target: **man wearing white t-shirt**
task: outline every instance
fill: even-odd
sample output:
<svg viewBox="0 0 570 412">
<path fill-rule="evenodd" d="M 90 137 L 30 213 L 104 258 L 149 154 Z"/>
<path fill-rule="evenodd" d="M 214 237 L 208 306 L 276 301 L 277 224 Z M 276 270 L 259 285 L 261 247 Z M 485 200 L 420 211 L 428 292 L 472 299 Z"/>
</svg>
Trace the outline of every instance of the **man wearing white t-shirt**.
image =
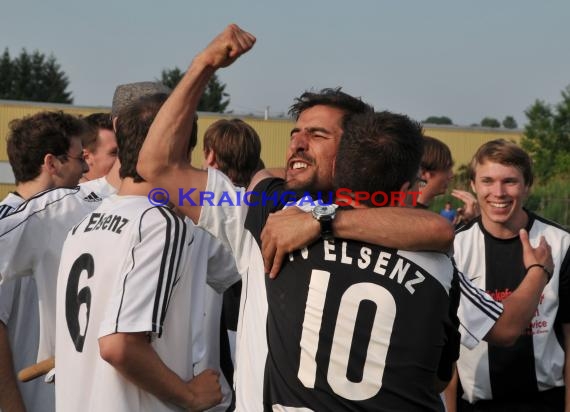
<svg viewBox="0 0 570 412">
<path fill-rule="evenodd" d="M 41 192 L 57 186 L 75 186 L 81 176 L 87 169 L 81 158 L 81 139 L 88 131 L 87 126 L 80 120 L 72 116 L 58 112 L 41 112 L 11 123 L 7 144 L 7 151 L 16 181 L 16 191 L 8 195 L 1 203 L 1 217 L 8 215 L 18 208 L 22 203 Z M 31 275 L 0 285 L 0 364 L 0 409 L 17 410 L 40 411 L 54 410 L 54 388 L 39 379 L 26 383 L 18 382 L 17 386 L 14 372 L 35 363 L 37 358 L 40 323 L 37 291 L 35 281 Z"/>
<path fill-rule="evenodd" d="M 154 95 L 141 99 L 119 114 L 117 126 L 122 183 L 118 193 L 105 200 L 100 207 L 71 230 L 63 248 L 58 280 L 56 357 L 58 366 L 57 409 L 61 411 L 115 411 L 134 410 L 141 411 L 204 410 L 222 400 L 217 373 L 208 369 L 194 377 L 193 343 L 194 297 L 193 290 L 206 280 L 194 276 L 193 259 L 210 257 L 216 260 L 215 277 L 208 277 L 209 284 L 220 292 L 236 281 L 235 270 L 227 270 L 235 265 L 229 254 L 225 260 L 217 258 L 217 252 L 204 242 L 201 235 L 168 208 L 150 204 L 147 195 L 151 187 L 138 175 L 135 168 L 139 151 L 150 123 L 167 95 Z M 207 250 L 194 249 L 194 258 L 187 256 L 191 249 L 205 245 Z M 82 303 L 88 307 L 87 312 L 81 310 Z M 78 388 L 70 393 L 69 388 Z"/>
</svg>

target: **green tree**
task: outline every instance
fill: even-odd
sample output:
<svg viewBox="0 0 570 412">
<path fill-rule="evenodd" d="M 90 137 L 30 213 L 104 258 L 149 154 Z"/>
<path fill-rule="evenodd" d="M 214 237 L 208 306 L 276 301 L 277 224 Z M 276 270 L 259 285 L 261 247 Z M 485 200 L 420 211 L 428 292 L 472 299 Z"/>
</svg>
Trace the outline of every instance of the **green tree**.
<svg viewBox="0 0 570 412">
<path fill-rule="evenodd" d="M 7 98 L 11 91 L 13 87 L 13 72 L 12 61 L 8 49 L 6 48 L 3 53 L 0 59 L 0 98 Z"/>
<path fill-rule="evenodd" d="M 452 121 L 449 117 L 445 116 L 430 116 L 425 119 L 422 123 L 428 124 L 449 125 L 453 125 Z"/>
<path fill-rule="evenodd" d="M 553 106 L 538 100 L 524 112 L 528 120 L 521 142 L 522 146 L 532 156 L 536 175 L 541 179 L 548 180 L 556 175 L 570 176 L 570 86 L 561 92 L 562 100 Z"/>
<path fill-rule="evenodd" d="M 506 116 L 502 123 L 502 125 L 504 128 L 511 129 L 515 129 L 519 126 L 513 116 Z"/>
<path fill-rule="evenodd" d="M 486 117 L 482 119 L 481 124 L 482 127 L 497 128 L 498 128 L 502 125 L 500 123 L 497 119 L 490 117 Z"/>
<path fill-rule="evenodd" d="M 199 111 L 224 113 L 230 102 L 229 94 L 225 92 L 226 85 L 220 81 L 215 73 L 208 83 L 206 88 L 199 102 L 197 110 Z M 183 76 L 185 74 L 177 67 L 174 68 L 162 70 L 160 82 L 161 82 L 172 89 L 174 89 Z"/>
<path fill-rule="evenodd" d="M 24 48 L 18 56 L 11 59 L 8 49 L 6 48 L 0 60 L 0 98 L 4 99 L 64 103 L 72 103 L 73 99 L 70 92 L 66 91 L 69 85 L 69 80 L 52 54 L 48 57 L 36 50 L 30 54 Z"/>
</svg>

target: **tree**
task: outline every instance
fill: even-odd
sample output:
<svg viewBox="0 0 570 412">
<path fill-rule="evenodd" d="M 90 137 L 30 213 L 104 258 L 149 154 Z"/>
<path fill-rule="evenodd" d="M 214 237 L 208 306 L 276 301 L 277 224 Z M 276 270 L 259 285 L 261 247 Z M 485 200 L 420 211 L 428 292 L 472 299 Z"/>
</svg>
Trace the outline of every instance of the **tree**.
<svg viewBox="0 0 570 412">
<path fill-rule="evenodd" d="M 73 99 L 70 92 L 66 91 L 69 85 L 68 79 L 52 54 L 46 59 L 45 55 L 36 50 L 31 55 L 23 48 L 19 56 L 12 59 L 7 48 L 0 59 L 0 98 L 4 99 L 64 103 L 72 103 Z"/>
<path fill-rule="evenodd" d="M 536 176 L 544 180 L 548 180 L 555 175 L 570 175 L 570 86 L 561 92 L 562 101 L 553 106 L 539 100 L 535 101 L 533 105 L 526 110 L 525 114 L 528 120 L 521 143 L 523 148 L 528 151 L 533 160 Z"/>
<path fill-rule="evenodd" d="M 422 123 L 428 124 L 449 125 L 453 125 L 453 124 L 452 120 L 448 117 L 444 116 L 429 116 L 429 117 L 425 119 Z"/>
<path fill-rule="evenodd" d="M 502 125 L 504 128 L 511 129 L 515 129 L 519 126 L 513 116 L 506 116 L 502 123 Z"/>
<path fill-rule="evenodd" d="M 481 124 L 482 127 L 497 128 L 499 128 L 501 124 L 500 123 L 497 119 L 489 117 L 486 117 L 482 119 Z"/>
<path fill-rule="evenodd" d="M 223 99 L 230 96 L 225 91 L 226 85 L 219 80 L 215 73 L 208 83 L 204 92 L 199 102 L 197 110 L 200 111 L 224 113 L 230 102 L 229 98 L 225 100 Z M 183 76 L 185 74 L 177 67 L 174 68 L 162 70 L 160 81 L 164 84 L 172 89 L 174 89 Z"/>
</svg>

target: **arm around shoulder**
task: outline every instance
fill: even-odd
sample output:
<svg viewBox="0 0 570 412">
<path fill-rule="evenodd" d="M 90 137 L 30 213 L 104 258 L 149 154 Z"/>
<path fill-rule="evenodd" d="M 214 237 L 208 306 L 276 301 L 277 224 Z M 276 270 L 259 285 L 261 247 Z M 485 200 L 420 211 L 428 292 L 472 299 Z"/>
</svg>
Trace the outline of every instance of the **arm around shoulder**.
<svg viewBox="0 0 570 412">
<path fill-rule="evenodd" d="M 333 226 L 335 236 L 343 238 L 352 239 L 399 249 L 449 252 L 453 243 L 454 231 L 448 220 L 432 212 L 418 209 L 399 207 L 384 207 L 380 208 L 345 210 L 338 211 Z"/>
</svg>

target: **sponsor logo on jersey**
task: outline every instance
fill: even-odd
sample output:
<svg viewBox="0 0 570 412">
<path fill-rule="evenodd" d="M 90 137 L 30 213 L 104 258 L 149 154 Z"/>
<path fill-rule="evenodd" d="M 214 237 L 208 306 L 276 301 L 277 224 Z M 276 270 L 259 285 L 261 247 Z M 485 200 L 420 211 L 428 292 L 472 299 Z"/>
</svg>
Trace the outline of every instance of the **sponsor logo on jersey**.
<svg viewBox="0 0 570 412">
<path fill-rule="evenodd" d="M 85 197 L 84 196 L 84 200 L 88 202 L 101 202 L 102 200 L 103 199 L 93 192 L 92 192 Z"/>
</svg>

